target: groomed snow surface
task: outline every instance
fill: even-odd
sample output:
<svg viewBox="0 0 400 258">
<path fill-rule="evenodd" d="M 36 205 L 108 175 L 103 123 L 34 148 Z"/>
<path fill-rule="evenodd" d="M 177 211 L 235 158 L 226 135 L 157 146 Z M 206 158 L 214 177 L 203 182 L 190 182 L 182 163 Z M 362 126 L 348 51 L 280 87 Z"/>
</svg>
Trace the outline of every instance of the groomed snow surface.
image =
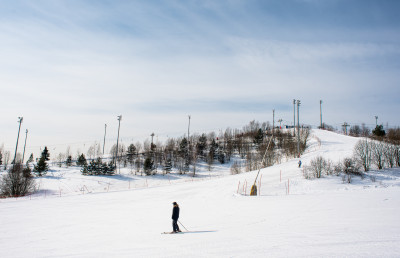
<svg viewBox="0 0 400 258">
<path fill-rule="evenodd" d="M 78 168 L 55 168 L 43 178 L 36 180 L 40 190 L 33 195 L 21 198 L 0 199 L 0 257 L 400 257 L 400 169 L 391 169 L 370 172 L 364 179 L 354 178 L 351 184 L 343 183 L 341 176 L 331 176 L 316 180 L 305 180 L 302 175 L 303 171 L 297 167 L 298 159 L 292 159 L 262 170 L 257 181 L 261 196 L 247 196 L 258 171 L 230 175 L 229 166 L 214 166 L 211 172 L 205 167 L 199 167 L 196 176 L 172 174 L 168 175 L 144 176 L 131 174 L 131 168 L 122 168 L 119 175 L 110 177 L 81 176 Z M 353 148 L 358 139 L 320 130 L 313 130 L 310 145 L 302 159 L 303 164 L 309 164 L 310 160 L 319 155 L 336 162 L 352 155 Z M 171 229 L 172 201 L 177 201 L 181 208 L 180 221 L 190 232 L 181 234 L 160 234 Z"/>
</svg>

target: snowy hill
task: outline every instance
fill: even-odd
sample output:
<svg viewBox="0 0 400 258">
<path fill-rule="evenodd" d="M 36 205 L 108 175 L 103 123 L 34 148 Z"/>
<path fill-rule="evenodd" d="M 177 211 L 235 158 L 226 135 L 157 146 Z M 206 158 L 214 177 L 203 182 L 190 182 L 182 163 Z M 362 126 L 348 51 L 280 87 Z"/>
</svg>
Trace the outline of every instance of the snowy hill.
<svg viewBox="0 0 400 258">
<path fill-rule="evenodd" d="M 398 257 L 400 252 L 400 169 L 369 172 L 372 177 L 355 178 L 351 184 L 343 183 L 340 176 L 331 176 L 316 180 L 304 180 L 302 169 L 297 168 L 298 159 L 292 159 L 262 170 L 257 182 L 261 196 L 248 196 L 249 190 L 255 179 L 257 171 L 231 175 L 228 166 L 217 167 L 211 172 L 201 168 L 196 177 L 173 175 L 144 177 L 132 175 L 128 169 L 121 169 L 121 174 L 111 177 L 92 177 L 80 175 L 79 169 L 54 169 L 49 175 L 39 180 L 40 192 L 32 196 L 15 199 L 0 199 L 0 218 L 2 222 L 0 233 L 0 257 L 7 257 L 311 257 Z M 314 130 L 308 148 L 302 159 L 304 165 L 319 154 L 336 162 L 352 155 L 353 148 L 358 139 L 325 131 Z M 181 209 L 180 221 L 190 232 L 181 234 L 165 235 L 159 233 L 172 230 L 171 219 L 173 201 L 179 202 Z"/>
</svg>

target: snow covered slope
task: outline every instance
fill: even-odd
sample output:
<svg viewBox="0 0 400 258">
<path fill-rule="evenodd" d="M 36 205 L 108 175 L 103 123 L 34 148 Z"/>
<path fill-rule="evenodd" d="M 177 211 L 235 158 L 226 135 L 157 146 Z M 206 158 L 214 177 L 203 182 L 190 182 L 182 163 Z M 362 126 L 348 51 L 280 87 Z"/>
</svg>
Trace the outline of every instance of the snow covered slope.
<svg viewBox="0 0 400 258">
<path fill-rule="evenodd" d="M 57 169 L 53 174 L 42 179 L 40 193 L 30 197 L 0 200 L 0 257 L 328 257 L 398 257 L 400 252 L 400 169 L 370 172 L 377 178 L 374 182 L 368 178 L 354 180 L 352 184 L 343 184 L 341 178 L 334 176 L 312 181 L 303 179 L 301 169 L 297 168 L 297 158 L 278 165 L 261 170 L 261 196 L 244 196 L 254 182 L 257 171 L 230 176 L 228 167 L 220 167 L 208 173 L 205 169 L 193 180 L 188 176 L 169 176 L 143 177 L 130 175 L 122 170 L 120 175 L 113 177 L 81 177 L 77 171 Z M 357 139 L 329 132 L 314 130 L 309 148 L 302 158 L 303 164 L 307 164 L 312 158 L 321 155 L 334 161 L 350 156 Z M 172 229 L 171 218 L 173 200 L 179 202 L 181 209 L 180 221 L 191 232 L 180 234 L 159 234 Z"/>
</svg>

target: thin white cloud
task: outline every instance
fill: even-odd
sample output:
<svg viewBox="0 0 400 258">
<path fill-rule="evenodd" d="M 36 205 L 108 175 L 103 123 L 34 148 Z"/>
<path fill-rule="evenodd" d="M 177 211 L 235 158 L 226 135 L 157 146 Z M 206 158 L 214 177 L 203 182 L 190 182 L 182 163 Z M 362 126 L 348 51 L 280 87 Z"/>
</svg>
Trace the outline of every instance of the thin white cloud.
<svg viewBox="0 0 400 258">
<path fill-rule="evenodd" d="M 365 29 L 343 28 L 315 15 L 311 18 L 324 20 L 323 26 L 310 26 L 310 21 L 301 22 L 301 14 L 292 18 L 298 19 L 299 24 L 280 20 L 280 15 L 270 10 L 283 10 L 276 7 L 277 3 L 266 2 L 257 7 L 256 2 L 239 1 L 174 2 L 104 2 L 98 3 L 74 1 L 46 2 L 31 2 L 19 10 L 20 14 L 6 16 L 0 24 L 0 87 L 4 116 L 0 123 L 3 133 L 0 140 L 12 148 L 15 136 L 16 117 L 23 115 L 25 120 L 24 126 L 32 129 L 32 140 L 35 146 L 59 142 L 75 142 L 102 138 L 104 123 L 116 124 L 116 115 L 123 114 L 124 135 L 133 138 L 153 130 L 164 133 L 185 131 L 187 114 L 194 114 L 194 128 L 202 129 L 241 125 L 252 119 L 271 120 L 270 110 L 277 107 L 280 118 L 291 122 L 291 99 L 296 98 L 303 100 L 302 118 L 305 123 L 319 124 L 318 99 L 323 99 L 326 106 L 326 119 L 334 123 L 367 120 L 376 112 L 387 113 L 388 120 L 399 123 L 397 113 L 391 110 L 398 105 L 392 96 L 398 95 L 399 36 L 395 35 L 396 23 L 391 28 Z M 383 98 L 391 102 L 384 105 L 377 105 Z M 296 10 L 292 10 L 284 15 L 296 15 Z"/>
</svg>

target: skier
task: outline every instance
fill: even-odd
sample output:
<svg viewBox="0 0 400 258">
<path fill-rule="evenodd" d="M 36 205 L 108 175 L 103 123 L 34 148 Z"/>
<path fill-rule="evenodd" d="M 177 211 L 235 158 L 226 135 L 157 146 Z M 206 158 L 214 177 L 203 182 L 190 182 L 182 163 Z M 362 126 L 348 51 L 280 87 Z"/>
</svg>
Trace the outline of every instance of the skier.
<svg viewBox="0 0 400 258">
<path fill-rule="evenodd" d="M 301 164 L 302 164 L 301 160 L 299 160 L 298 165 L 299 168 L 301 168 Z"/>
<path fill-rule="evenodd" d="M 177 233 L 182 231 L 179 229 L 178 222 L 180 209 L 177 203 L 175 202 L 173 202 L 173 211 L 172 216 L 173 224 L 172 222 L 173 228 L 173 233 Z"/>
</svg>

